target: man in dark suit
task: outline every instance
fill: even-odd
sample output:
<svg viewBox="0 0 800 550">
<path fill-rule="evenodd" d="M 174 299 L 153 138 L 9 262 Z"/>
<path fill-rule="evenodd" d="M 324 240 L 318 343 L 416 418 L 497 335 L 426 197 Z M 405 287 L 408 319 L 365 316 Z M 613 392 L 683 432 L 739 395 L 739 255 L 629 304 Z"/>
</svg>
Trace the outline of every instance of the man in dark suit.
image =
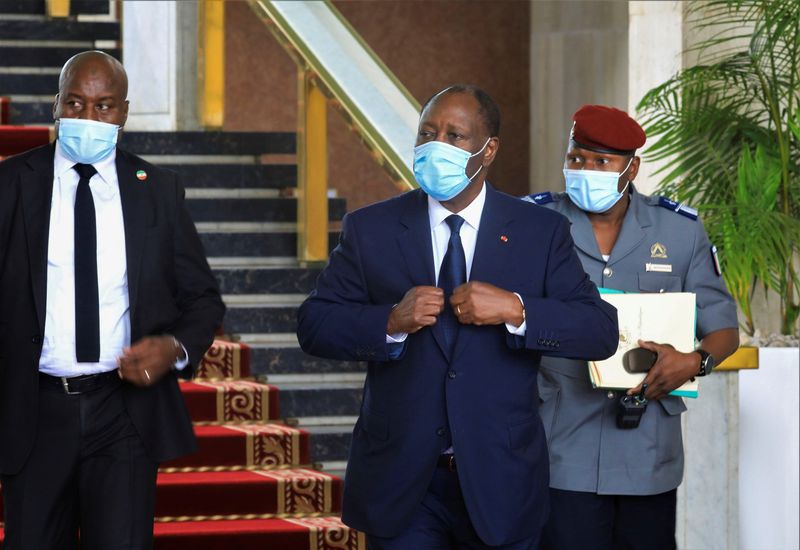
<svg viewBox="0 0 800 550">
<path fill-rule="evenodd" d="M 365 532 L 371 549 L 439 548 L 535 548 L 547 513 L 548 464 L 544 432 L 538 413 L 536 374 L 541 354 L 598 359 L 610 356 L 617 347 L 616 311 L 601 300 L 575 254 L 566 219 L 501 193 L 485 183 L 486 171 L 498 152 L 499 112 L 489 95 L 475 87 L 459 85 L 444 90 L 428 101 L 421 113 L 414 166 L 420 189 L 346 215 L 341 239 L 313 292 L 300 308 L 298 337 L 305 352 L 336 359 L 369 361 L 360 417 L 354 430 L 345 486 L 343 518 L 346 524 Z"/>
<path fill-rule="evenodd" d="M 54 109 L 58 141 L 0 162 L 0 476 L 4 498 L 6 550 L 76 548 L 79 530 L 81 549 L 150 549 L 157 464 L 196 449 L 191 423 L 178 387 L 177 376 L 189 377 L 212 341 L 214 329 L 221 324 L 224 308 L 197 234 L 183 203 L 185 193 L 174 175 L 116 147 L 118 134 L 127 119 L 127 77 L 120 63 L 102 52 L 85 52 L 70 59 L 62 69 Z"/>
</svg>

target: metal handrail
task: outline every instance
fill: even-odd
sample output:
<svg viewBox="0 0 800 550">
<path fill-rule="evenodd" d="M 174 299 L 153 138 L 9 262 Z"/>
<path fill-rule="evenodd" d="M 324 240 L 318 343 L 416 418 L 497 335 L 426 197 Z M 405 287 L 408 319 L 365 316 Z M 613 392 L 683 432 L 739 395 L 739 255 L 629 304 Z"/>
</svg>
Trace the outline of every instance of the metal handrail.
<svg viewBox="0 0 800 550">
<path fill-rule="evenodd" d="M 309 2 L 277 0 L 249 0 L 250 4 L 302 70 L 310 73 L 313 81 L 344 115 L 397 186 L 404 190 L 415 188 L 416 184 L 411 167 L 413 155 L 413 140 L 421 106 L 333 5 L 329 0 Z M 375 114 L 395 118 L 394 122 L 405 127 L 394 136 L 388 134 L 386 120 L 376 120 Z M 302 17 L 310 27 L 316 24 L 316 34 L 312 37 L 304 36 L 304 30 L 296 24 Z M 345 59 L 348 65 L 344 68 L 332 66 L 331 59 Z M 323 51 L 310 41 L 326 42 L 331 49 Z M 355 82 L 347 82 L 341 77 L 345 72 Z M 356 91 L 361 97 L 357 98 L 352 86 L 356 84 L 362 88 Z M 363 98 L 370 95 L 370 104 L 364 104 Z M 375 75 L 380 75 L 380 81 L 376 81 Z"/>
</svg>

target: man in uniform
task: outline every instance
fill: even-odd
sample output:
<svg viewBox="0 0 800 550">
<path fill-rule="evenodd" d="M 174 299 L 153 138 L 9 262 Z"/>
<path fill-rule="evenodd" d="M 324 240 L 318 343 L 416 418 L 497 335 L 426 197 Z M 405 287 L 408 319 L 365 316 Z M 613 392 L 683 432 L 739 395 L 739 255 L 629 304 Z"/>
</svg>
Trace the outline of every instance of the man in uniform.
<svg viewBox="0 0 800 550">
<path fill-rule="evenodd" d="M 592 388 L 586 362 L 543 357 L 539 375 L 541 413 L 547 434 L 551 467 L 551 516 L 542 538 L 546 549 L 675 548 L 676 490 L 684 474 L 680 414 L 687 409 L 682 399 L 668 393 L 695 376 L 704 376 L 738 347 L 736 305 L 724 285 L 714 249 L 695 210 L 662 197 L 642 195 L 632 186 L 641 161 L 634 151 L 645 144 L 645 132 L 627 113 L 610 107 L 589 105 L 576 111 L 564 165 L 567 193 L 533 195 L 527 199 L 563 214 L 571 221 L 571 232 L 585 271 L 597 286 L 629 292 L 692 292 L 696 294 L 696 334 L 699 344 L 695 352 L 683 353 L 660 343 L 643 342 L 639 345 L 656 353 L 657 359 L 644 380 L 648 405 L 636 429 L 619 429 L 616 423 L 620 397 L 625 393 Z M 640 392 L 641 386 L 627 391 L 629 395 Z"/>
</svg>

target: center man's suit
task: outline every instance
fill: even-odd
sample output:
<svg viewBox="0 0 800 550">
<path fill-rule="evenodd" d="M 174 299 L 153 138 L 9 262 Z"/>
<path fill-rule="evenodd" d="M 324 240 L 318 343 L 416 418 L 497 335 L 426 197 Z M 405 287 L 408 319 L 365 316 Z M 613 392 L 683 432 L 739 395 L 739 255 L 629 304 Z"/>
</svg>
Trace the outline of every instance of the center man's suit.
<svg viewBox="0 0 800 550">
<path fill-rule="evenodd" d="M 369 362 L 360 416 L 355 426 L 345 484 L 343 518 L 346 524 L 378 537 L 394 537 L 409 524 L 432 479 L 437 460 L 450 436 L 457 461 L 457 472 L 470 518 L 480 538 L 489 545 L 505 544 L 538 534 L 548 513 L 548 463 L 544 432 L 538 411 L 537 369 L 541 354 L 587 359 L 609 357 L 617 347 L 616 310 L 601 300 L 596 289 L 582 270 L 564 217 L 498 192 L 488 186 L 480 224 L 470 278 L 520 294 L 528 317 L 525 337 L 511 335 L 503 324 L 488 326 L 461 325 L 451 356 L 439 324 L 408 335 L 402 355 L 394 361 L 389 358 L 385 332 L 392 307 L 414 286 L 436 286 L 426 195 L 420 189 L 354 212 L 345 217 L 341 239 L 313 292 L 300 308 L 298 335 L 304 351 L 320 356 Z"/>
</svg>

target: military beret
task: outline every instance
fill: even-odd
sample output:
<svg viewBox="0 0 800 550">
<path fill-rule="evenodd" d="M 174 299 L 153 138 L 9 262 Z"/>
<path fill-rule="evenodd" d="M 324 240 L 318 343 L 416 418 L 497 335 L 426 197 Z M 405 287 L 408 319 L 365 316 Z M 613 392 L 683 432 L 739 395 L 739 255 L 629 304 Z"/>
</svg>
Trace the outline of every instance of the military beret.
<svg viewBox="0 0 800 550">
<path fill-rule="evenodd" d="M 584 105 L 573 114 L 573 123 L 570 138 L 579 147 L 603 153 L 620 154 L 631 154 L 645 143 L 646 139 L 645 133 L 641 126 L 625 112 L 616 108 L 598 105 Z"/>
</svg>

